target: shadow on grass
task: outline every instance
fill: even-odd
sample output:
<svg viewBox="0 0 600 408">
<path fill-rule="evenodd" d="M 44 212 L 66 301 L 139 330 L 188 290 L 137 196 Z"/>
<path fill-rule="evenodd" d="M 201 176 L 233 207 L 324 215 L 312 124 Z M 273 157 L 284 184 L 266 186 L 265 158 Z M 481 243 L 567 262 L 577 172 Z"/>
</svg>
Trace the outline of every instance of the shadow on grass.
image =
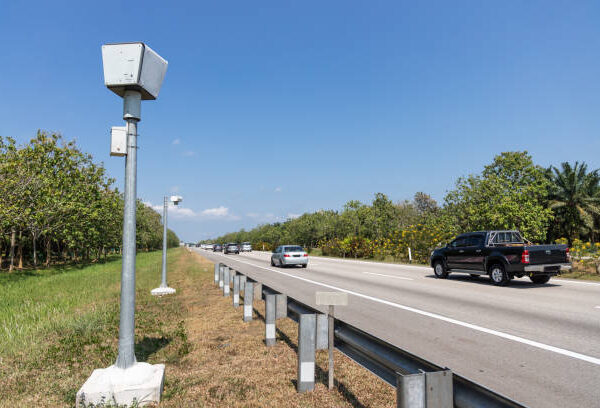
<svg viewBox="0 0 600 408">
<path fill-rule="evenodd" d="M 140 341 L 135 344 L 135 354 L 138 361 L 145 362 L 149 359 L 148 358 L 166 346 L 171 343 L 172 339 L 169 337 L 160 336 L 162 337 L 148 337 L 146 336 Z"/>
<path fill-rule="evenodd" d="M 346 401 L 356 408 L 366 408 L 351 391 L 346 387 L 344 383 L 334 378 L 334 386 L 342 395 Z M 327 388 L 328 384 L 328 371 L 323 370 L 320 366 L 315 364 L 315 381 L 324 384 Z M 287 334 L 276 328 L 276 332 L 279 338 L 284 342 L 296 353 L 298 352 L 298 347 L 290 338 Z M 297 388 L 297 380 L 293 379 L 291 381 L 295 388 Z"/>
</svg>

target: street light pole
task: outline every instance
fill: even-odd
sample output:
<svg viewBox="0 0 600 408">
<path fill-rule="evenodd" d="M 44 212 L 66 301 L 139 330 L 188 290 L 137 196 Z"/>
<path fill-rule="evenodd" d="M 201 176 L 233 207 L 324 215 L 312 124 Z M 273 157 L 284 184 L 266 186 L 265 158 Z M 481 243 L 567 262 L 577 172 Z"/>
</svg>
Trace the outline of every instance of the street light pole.
<svg viewBox="0 0 600 408">
<path fill-rule="evenodd" d="M 125 369 L 133 365 L 136 361 L 134 350 L 135 279 L 136 251 L 136 196 L 137 154 L 137 123 L 141 118 L 141 92 L 127 90 L 124 96 L 124 119 L 127 123 L 127 151 L 125 171 L 124 212 L 123 235 L 123 255 L 121 279 L 121 300 L 118 355 L 116 363 L 117 367 Z"/>
</svg>

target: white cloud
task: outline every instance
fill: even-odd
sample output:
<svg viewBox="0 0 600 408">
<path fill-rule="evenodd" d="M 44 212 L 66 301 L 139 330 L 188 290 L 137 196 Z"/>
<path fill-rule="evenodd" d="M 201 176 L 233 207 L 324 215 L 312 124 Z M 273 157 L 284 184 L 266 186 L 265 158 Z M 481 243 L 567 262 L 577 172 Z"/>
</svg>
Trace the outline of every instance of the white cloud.
<svg viewBox="0 0 600 408">
<path fill-rule="evenodd" d="M 178 138 L 177 138 L 173 140 L 172 143 L 174 145 L 179 145 L 181 142 L 182 141 Z"/>
<path fill-rule="evenodd" d="M 278 186 L 278 187 L 275 188 L 274 192 L 281 192 L 282 190 L 282 188 Z"/>
<path fill-rule="evenodd" d="M 233 220 L 239 220 L 241 217 L 231 213 L 227 207 L 221 206 L 214 208 L 205 209 L 201 211 L 197 212 L 189 208 L 179 206 L 169 205 L 169 217 L 180 219 L 210 219 Z M 154 205 L 149 202 L 143 202 L 162 215 L 163 209 L 163 205 Z"/>
<path fill-rule="evenodd" d="M 303 214 L 288 213 L 287 216 L 288 219 L 294 219 L 299 217 Z"/>
<path fill-rule="evenodd" d="M 196 155 L 196 152 L 188 150 L 181 154 L 185 157 L 191 157 Z"/>
</svg>

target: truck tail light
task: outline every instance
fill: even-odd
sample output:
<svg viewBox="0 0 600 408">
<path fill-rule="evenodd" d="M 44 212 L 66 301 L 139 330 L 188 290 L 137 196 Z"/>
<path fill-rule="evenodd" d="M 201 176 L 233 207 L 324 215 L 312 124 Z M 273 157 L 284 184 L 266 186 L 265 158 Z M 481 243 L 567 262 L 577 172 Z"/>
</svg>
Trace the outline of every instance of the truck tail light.
<svg viewBox="0 0 600 408">
<path fill-rule="evenodd" d="M 521 263 L 524 264 L 528 264 L 530 263 L 529 252 L 526 248 L 522 253 L 521 259 Z"/>
<path fill-rule="evenodd" d="M 286 258 L 291 256 L 288 254 L 284 254 L 284 258 L 285 256 Z"/>
<path fill-rule="evenodd" d="M 309 255 L 306 253 L 304 253 L 303 256 L 306 257 Z"/>
<path fill-rule="evenodd" d="M 566 251 L 566 258 L 567 262 L 571 262 L 570 250 L 567 246 Z"/>
</svg>

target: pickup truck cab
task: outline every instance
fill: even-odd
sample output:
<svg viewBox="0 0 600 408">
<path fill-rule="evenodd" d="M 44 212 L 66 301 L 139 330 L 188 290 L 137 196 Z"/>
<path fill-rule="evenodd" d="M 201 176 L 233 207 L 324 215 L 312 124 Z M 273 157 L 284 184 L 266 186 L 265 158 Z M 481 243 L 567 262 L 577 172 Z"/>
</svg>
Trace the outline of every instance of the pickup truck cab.
<svg viewBox="0 0 600 408">
<path fill-rule="evenodd" d="M 500 286 L 507 285 L 513 278 L 518 277 L 528 276 L 533 283 L 542 284 L 547 283 L 550 277 L 571 269 L 569 249 L 567 245 L 532 245 L 523 239 L 519 231 L 479 231 L 459 235 L 454 240 L 444 247 L 434 250 L 431 254 L 430 263 L 437 278 L 445 278 L 451 273 L 467 273 L 474 277 L 482 275 L 488 275 L 494 284 Z"/>
</svg>

